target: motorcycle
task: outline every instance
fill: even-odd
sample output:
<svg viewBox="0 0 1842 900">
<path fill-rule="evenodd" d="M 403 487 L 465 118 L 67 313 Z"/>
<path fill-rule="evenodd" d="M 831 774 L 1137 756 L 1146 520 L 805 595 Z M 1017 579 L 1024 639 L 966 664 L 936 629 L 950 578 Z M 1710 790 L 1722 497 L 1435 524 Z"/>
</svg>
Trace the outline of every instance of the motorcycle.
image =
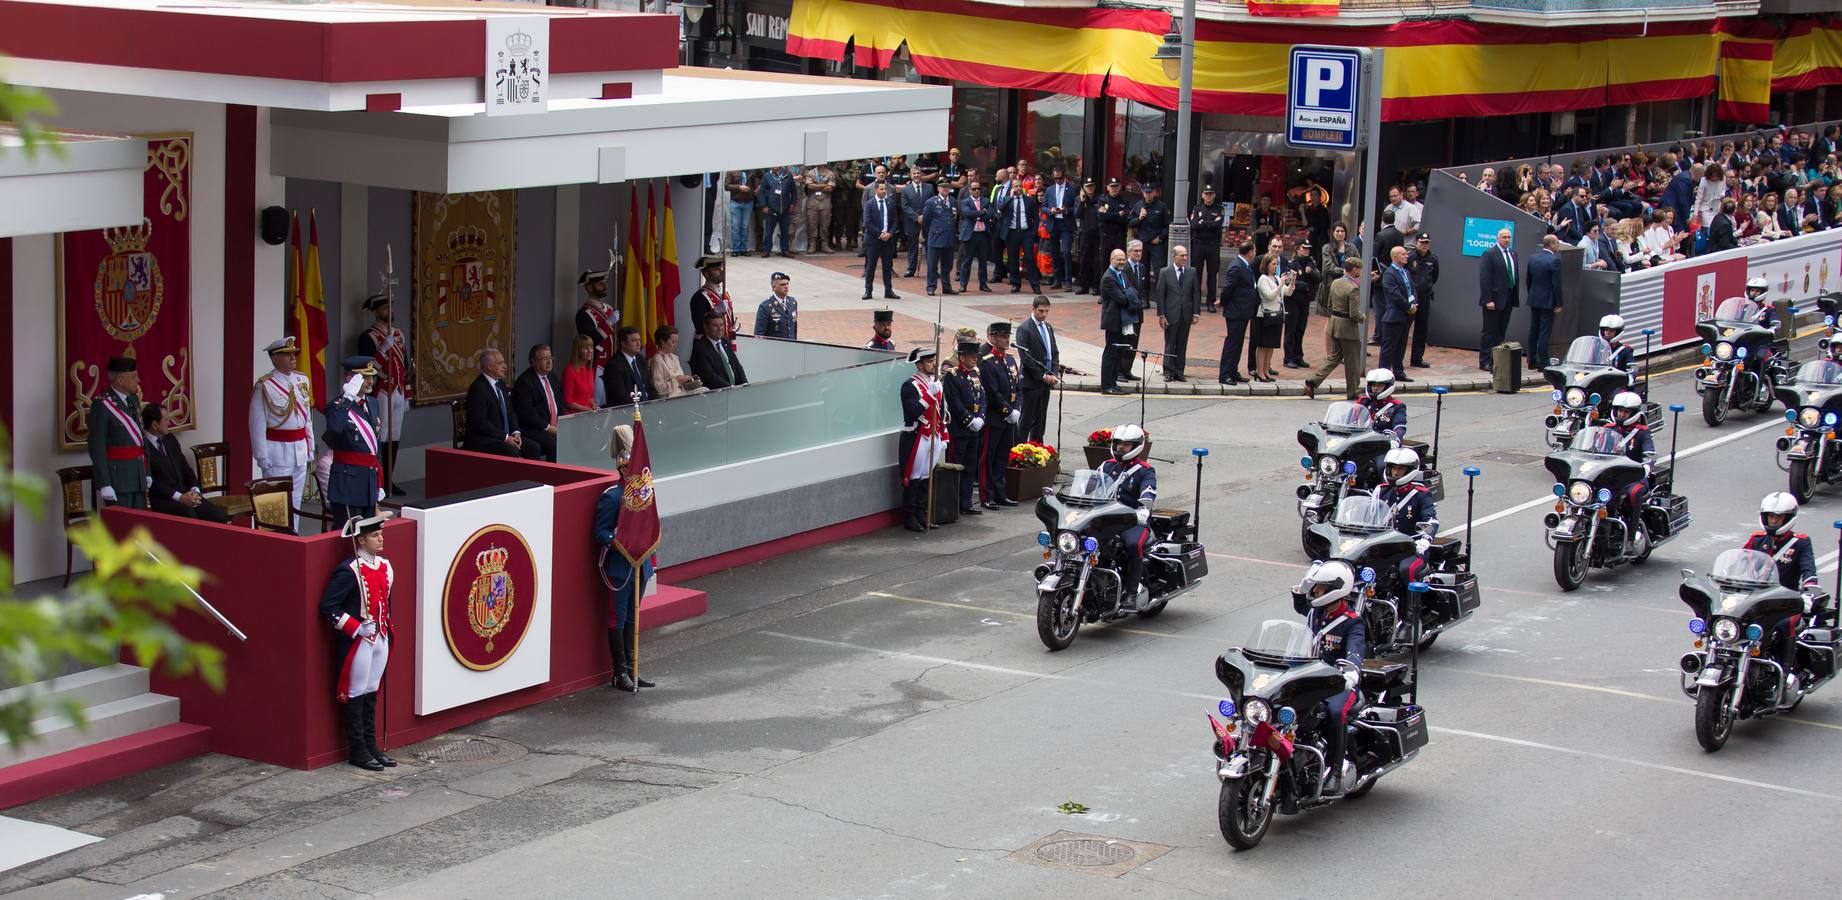
<svg viewBox="0 0 1842 900">
<path fill-rule="evenodd" d="M 1712 319 L 1696 323 L 1697 333 L 1703 337 L 1703 364 L 1695 370 L 1697 390 L 1701 397 L 1703 419 L 1709 426 L 1719 427 L 1731 411 L 1768 411 L 1775 399 L 1773 390 L 1789 376 L 1788 341 L 1780 340 L 1777 331 L 1757 323 L 1762 306 L 1749 298 L 1734 297 L 1720 302 Z M 1769 358 L 1762 366 L 1758 361 L 1770 350 Z"/>
<path fill-rule="evenodd" d="M 1552 361 L 1542 373 L 1552 388 L 1553 410 L 1544 421 L 1549 449 L 1564 450 L 1575 434 L 1595 421 L 1609 419 L 1611 399 L 1620 391 L 1633 388 L 1632 374 L 1612 365 L 1613 354 L 1608 342 L 1597 336 L 1577 337 L 1570 345 L 1565 357 Z M 1646 402 L 1642 411 L 1646 422 L 1653 430 L 1660 429 L 1662 416 L 1658 404 Z M 1651 331 L 1645 330 L 1646 344 Z"/>
<path fill-rule="evenodd" d="M 1352 496 L 1341 501 L 1331 521 L 1310 526 L 1313 560 L 1335 559 L 1347 562 L 1361 583 L 1359 605 L 1372 656 L 1393 655 L 1413 647 L 1421 652 L 1430 648 L 1440 634 L 1473 615 L 1482 603 L 1477 579 L 1470 569 L 1470 555 L 1464 541 L 1453 537 L 1433 537 L 1426 555 L 1428 566 L 1423 579 L 1429 590 L 1418 606 L 1418 619 L 1404 615 L 1407 585 L 1399 584 L 1399 562 L 1415 553 L 1415 537 L 1394 529 L 1394 506 L 1371 496 Z M 1480 470 L 1467 466 L 1464 473 L 1473 480 Z M 1472 504 L 1468 498 L 1466 534 L 1469 527 Z M 1474 497 L 1473 481 L 1468 495 Z"/>
<path fill-rule="evenodd" d="M 1216 738 L 1211 742 L 1219 781 L 1218 822 L 1225 840 L 1239 851 L 1256 847 L 1269 829 L 1275 812 L 1290 815 L 1367 795 L 1379 778 L 1412 760 L 1429 741 L 1425 712 L 1417 703 L 1417 653 L 1409 663 L 1369 659 L 1359 668 L 1358 703 L 1349 713 L 1343 780 L 1346 793 L 1325 795 L 1327 741 L 1322 732 L 1329 715 L 1324 701 L 1345 690 L 1344 667 L 1333 667 L 1316 657 L 1314 635 L 1298 620 L 1269 620 L 1260 625 L 1250 641 L 1217 657 L 1215 673 L 1230 694 L 1209 717 Z"/>
<path fill-rule="evenodd" d="M 1033 570 L 1038 598 L 1037 627 L 1039 638 L 1052 652 L 1070 647 L 1081 625 L 1118 621 L 1132 614 L 1121 610 L 1125 531 L 1137 524 L 1137 511 L 1116 499 L 1117 480 L 1095 470 L 1076 470 L 1066 488 L 1046 491 L 1036 504 L 1036 514 L 1047 530 L 1038 533 L 1044 562 Z M 1151 536 L 1143 566 L 1143 579 L 1149 595 L 1147 605 L 1135 611 L 1139 618 L 1151 619 L 1162 613 L 1170 600 L 1195 588 L 1207 574 L 1206 550 L 1199 541 L 1201 472 L 1207 448 L 1194 448 L 1197 471 L 1197 502 L 1192 513 L 1179 510 L 1151 510 L 1147 523 Z"/>
<path fill-rule="evenodd" d="M 1842 442 L 1836 438 L 1838 421 L 1842 418 L 1842 363 L 1826 358 L 1810 361 L 1799 368 L 1791 383 L 1777 389 L 1779 399 L 1787 406 L 1785 435 L 1776 441 L 1778 467 L 1788 473 L 1788 490 L 1801 504 L 1808 502 L 1818 484 L 1842 481 Z"/>
<path fill-rule="evenodd" d="M 1328 519 L 1336 507 L 1346 496 L 1365 494 L 1380 484 L 1382 459 L 1393 445 L 1390 434 L 1375 430 L 1373 416 L 1365 406 L 1348 400 L 1331 403 L 1319 420 L 1298 430 L 1297 439 L 1306 452 L 1301 461 L 1305 479 L 1297 489 L 1301 544 L 1308 555 L 1314 552 L 1310 529 Z M 1443 400 L 1448 390 L 1443 386 L 1432 389 L 1436 397 L 1435 426 L 1432 446 L 1417 440 L 1403 440 L 1402 445 L 1418 452 L 1425 483 L 1435 503 L 1444 499 L 1443 480 L 1437 469 L 1438 446 Z"/>
<path fill-rule="evenodd" d="M 1624 456 L 1626 439 L 1608 427 L 1590 426 L 1575 436 L 1569 449 L 1552 452 L 1544 460 L 1547 470 L 1558 480 L 1553 489 L 1557 499 L 1553 512 L 1545 517 L 1546 540 L 1553 553 L 1553 574 L 1562 591 L 1579 589 L 1589 569 L 1644 563 L 1655 547 L 1681 533 L 1692 521 L 1687 498 L 1672 493 L 1679 414 L 1686 408 L 1679 404 L 1669 407 L 1677 417 L 1672 429 L 1669 464 L 1653 467 L 1649 490 L 1635 502 L 1636 509 L 1613 510 L 1632 485 L 1645 478 L 1645 465 Z"/>
<path fill-rule="evenodd" d="M 1719 554 L 1709 575 L 1700 577 L 1683 568 L 1679 595 L 1695 614 L 1689 623 L 1694 648 L 1680 658 L 1681 690 L 1695 701 L 1695 734 L 1705 751 L 1717 752 L 1727 740 L 1736 720 L 1774 715 L 1794 709 L 1806 695 L 1836 676 L 1842 640 L 1833 612 L 1818 619 L 1800 618 L 1806 609 L 1804 596 L 1779 584 L 1775 559 L 1757 550 L 1731 549 Z M 1795 660 L 1778 659 L 1779 639 L 1772 634 L 1775 628 L 1788 620 L 1797 631 Z M 1796 673 L 1800 685 L 1792 690 L 1788 676 Z"/>
</svg>

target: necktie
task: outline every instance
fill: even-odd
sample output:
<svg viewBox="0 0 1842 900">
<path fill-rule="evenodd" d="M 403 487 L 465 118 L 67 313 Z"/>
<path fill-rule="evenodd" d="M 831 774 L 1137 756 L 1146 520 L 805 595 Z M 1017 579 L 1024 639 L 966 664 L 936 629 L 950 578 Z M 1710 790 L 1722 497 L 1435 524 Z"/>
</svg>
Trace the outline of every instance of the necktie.
<svg viewBox="0 0 1842 900">
<path fill-rule="evenodd" d="M 636 391 L 644 392 L 646 382 L 637 358 L 630 358 L 630 366 L 634 374 Z"/>
<path fill-rule="evenodd" d="M 1016 218 L 1015 227 L 1020 228 L 1025 228 L 1026 226 L 1024 218 L 1025 204 L 1020 197 L 1013 203 L 1016 210 Z"/>
<path fill-rule="evenodd" d="M 718 342 L 712 342 L 715 347 L 727 381 L 733 385 L 735 380 L 734 375 L 729 359 L 724 347 Z"/>
<path fill-rule="evenodd" d="M 1504 258 L 1508 272 L 1509 280 L 1509 286 L 1513 289 L 1516 283 L 1516 268 L 1512 252 L 1506 248 L 1503 252 Z"/>
<path fill-rule="evenodd" d="M 886 200 L 879 198 L 878 203 L 879 212 L 881 220 L 881 231 L 885 232 L 889 232 L 889 222 L 886 204 Z"/>
<path fill-rule="evenodd" d="M 547 376 L 538 374 L 538 380 L 544 392 L 549 412 L 549 425 L 554 426 L 557 420 L 557 409 L 551 385 Z"/>
<path fill-rule="evenodd" d="M 508 436 L 513 430 L 505 395 L 502 387 L 496 380 L 493 384 L 495 396 L 499 405 L 505 432 Z"/>
</svg>

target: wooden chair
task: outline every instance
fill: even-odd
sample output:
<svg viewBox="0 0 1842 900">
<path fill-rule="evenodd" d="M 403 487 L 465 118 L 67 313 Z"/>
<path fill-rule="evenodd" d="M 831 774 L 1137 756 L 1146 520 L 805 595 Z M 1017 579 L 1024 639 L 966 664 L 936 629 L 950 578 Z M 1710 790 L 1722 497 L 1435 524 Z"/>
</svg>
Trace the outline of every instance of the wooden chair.
<svg viewBox="0 0 1842 900">
<path fill-rule="evenodd" d="M 86 522 L 94 515 L 94 498 L 85 495 L 95 493 L 93 466 L 82 465 L 62 468 L 58 470 L 62 508 L 63 525 L 67 534 L 67 570 L 63 585 L 68 586 L 74 567 L 74 546 L 69 539 L 68 532 L 72 526 Z M 87 484 L 90 490 L 85 490 Z"/>
<path fill-rule="evenodd" d="M 256 529 L 291 535 L 298 534 L 293 527 L 292 513 L 292 480 L 288 478 L 264 478 L 248 481 L 245 485 L 253 518 L 253 524 Z"/>
<path fill-rule="evenodd" d="M 200 492 L 205 500 L 219 507 L 231 518 L 252 513 L 250 498 L 230 494 L 225 478 L 228 462 L 228 444 L 221 442 L 215 442 L 196 445 L 190 449 L 194 457 Z"/>
<path fill-rule="evenodd" d="M 293 515 L 303 520 L 313 520 L 321 523 L 322 532 L 339 529 L 344 524 L 335 522 L 326 498 L 326 485 L 319 477 L 316 466 L 310 460 L 309 469 L 310 486 L 314 488 L 320 501 L 320 512 L 311 512 L 301 507 L 295 507 L 291 510 Z"/>
<path fill-rule="evenodd" d="M 467 415 L 464 400 L 455 400 L 450 402 L 453 432 L 452 437 L 452 447 L 457 450 L 462 448 L 466 437 L 467 423 Z"/>
</svg>

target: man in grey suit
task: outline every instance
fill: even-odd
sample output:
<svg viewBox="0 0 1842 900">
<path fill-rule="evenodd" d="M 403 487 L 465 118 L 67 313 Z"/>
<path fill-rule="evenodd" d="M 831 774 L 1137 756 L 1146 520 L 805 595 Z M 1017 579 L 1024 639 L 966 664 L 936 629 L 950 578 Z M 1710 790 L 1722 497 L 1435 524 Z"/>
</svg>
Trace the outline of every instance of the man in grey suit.
<svg viewBox="0 0 1842 900">
<path fill-rule="evenodd" d="M 1163 378 L 1167 381 L 1186 381 L 1183 373 L 1187 355 L 1187 343 L 1191 326 L 1200 313 L 1200 281 L 1198 271 L 1188 265 L 1188 248 L 1180 243 L 1171 247 L 1172 263 L 1158 272 L 1154 294 L 1159 322 L 1164 334 Z"/>
</svg>

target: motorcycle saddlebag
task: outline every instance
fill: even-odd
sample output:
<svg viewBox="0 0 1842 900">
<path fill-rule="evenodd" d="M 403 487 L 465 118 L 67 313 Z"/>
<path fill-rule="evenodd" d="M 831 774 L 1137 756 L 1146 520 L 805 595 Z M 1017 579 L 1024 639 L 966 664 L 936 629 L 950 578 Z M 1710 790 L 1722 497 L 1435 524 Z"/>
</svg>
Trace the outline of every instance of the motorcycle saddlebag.
<svg viewBox="0 0 1842 900">
<path fill-rule="evenodd" d="M 1423 708 L 1413 705 L 1404 707 L 1371 707 L 1357 722 L 1358 726 L 1374 733 L 1381 741 L 1390 761 L 1399 761 L 1428 744 L 1428 731 Z"/>
<path fill-rule="evenodd" d="M 1428 575 L 1430 602 L 1447 604 L 1454 620 L 1476 611 L 1481 605 L 1481 595 L 1477 577 L 1471 572 L 1436 572 Z"/>
<path fill-rule="evenodd" d="M 1653 501 L 1652 508 L 1660 510 L 1668 531 L 1663 536 L 1673 536 L 1681 533 L 1692 521 L 1687 497 L 1680 495 L 1670 495 L 1666 498 Z"/>
<path fill-rule="evenodd" d="M 1180 576 L 1180 587 L 1194 584 L 1207 574 L 1206 553 L 1202 544 L 1194 542 L 1169 542 L 1155 545 L 1148 555 L 1154 560 L 1165 563 L 1171 567 L 1173 575 Z"/>
<path fill-rule="evenodd" d="M 1154 534 L 1167 537 L 1172 540 L 1182 540 L 1189 536 L 1190 512 L 1185 510 L 1153 509 L 1149 515 L 1149 524 Z"/>
</svg>

